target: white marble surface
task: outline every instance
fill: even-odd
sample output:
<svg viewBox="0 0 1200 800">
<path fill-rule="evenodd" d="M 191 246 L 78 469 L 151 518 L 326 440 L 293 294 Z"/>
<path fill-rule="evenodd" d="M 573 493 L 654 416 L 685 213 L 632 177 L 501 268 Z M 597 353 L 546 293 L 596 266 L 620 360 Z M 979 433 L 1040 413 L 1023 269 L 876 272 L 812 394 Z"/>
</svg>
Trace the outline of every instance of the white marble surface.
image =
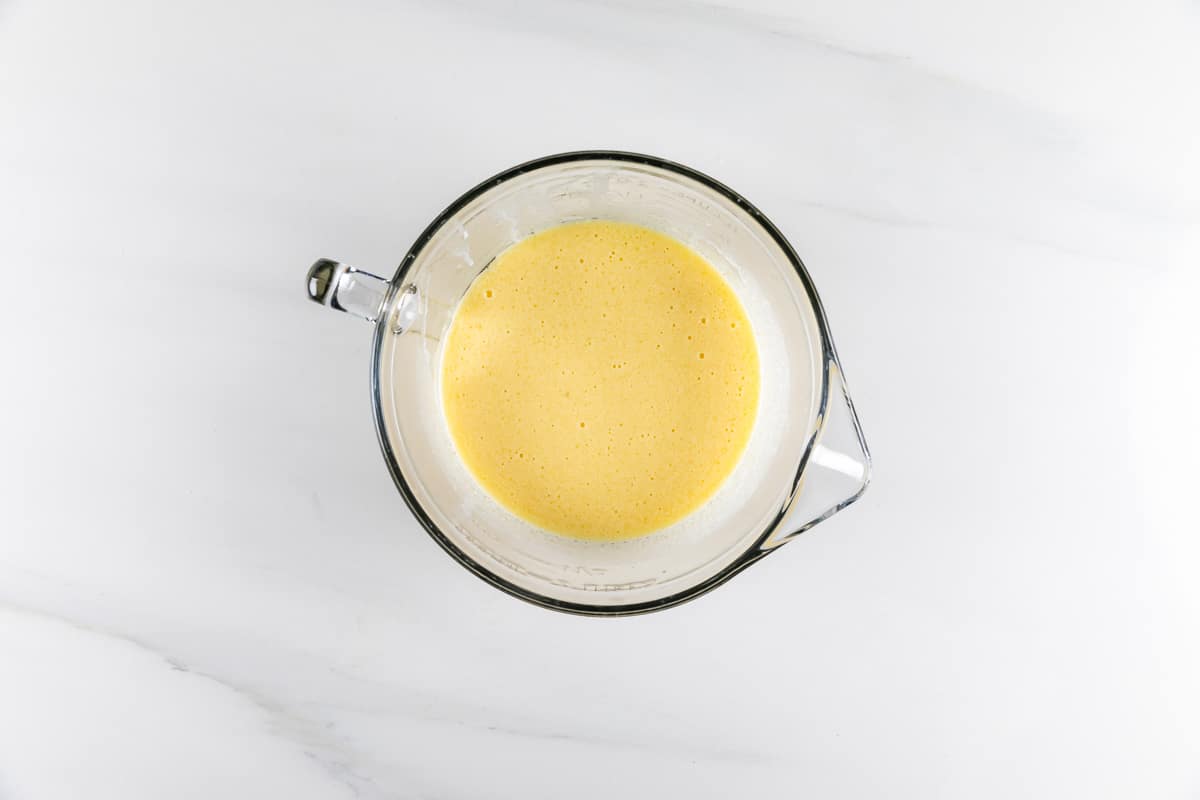
<svg viewBox="0 0 1200 800">
<path fill-rule="evenodd" d="M 1200 791 L 1200 527 L 1195 509 L 1200 278 L 1200 7 L 1194 2 L 818 3 L 582 2 L 86 2 L 10 0 L 0 5 L 0 241 L 5 261 L 0 436 L 0 798 L 508 798 L 693 797 L 942 798 L 1196 798 Z M 368 328 L 304 300 L 303 270 L 320 255 L 388 272 L 426 221 L 474 181 L 528 157 L 591 146 L 647 151 L 695 165 L 745 192 L 793 238 L 823 293 L 876 459 L 876 483 L 862 502 L 711 595 L 670 612 L 625 620 L 587 620 L 549 613 L 502 596 L 451 562 L 410 519 L 378 456 L 367 399 Z"/>
</svg>

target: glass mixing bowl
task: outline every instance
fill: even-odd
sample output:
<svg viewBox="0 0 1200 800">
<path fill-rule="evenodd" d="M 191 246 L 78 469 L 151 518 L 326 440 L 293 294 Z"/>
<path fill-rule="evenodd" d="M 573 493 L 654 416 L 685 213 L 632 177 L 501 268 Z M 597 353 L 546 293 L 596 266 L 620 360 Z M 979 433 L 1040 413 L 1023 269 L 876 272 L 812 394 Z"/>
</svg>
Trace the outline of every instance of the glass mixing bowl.
<svg viewBox="0 0 1200 800">
<path fill-rule="evenodd" d="M 461 196 L 421 233 L 390 281 L 326 258 L 314 263 L 306 281 L 311 299 L 375 323 L 371 389 L 379 441 L 389 470 L 412 512 L 437 543 L 464 566 L 503 591 L 548 608 L 589 615 L 624 615 L 670 607 L 706 592 L 859 497 L 869 483 L 870 459 L 817 292 L 802 262 L 775 226 L 737 193 L 694 169 L 653 157 L 625 152 L 591 151 L 554 155 L 523 164 L 490 178 Z M 762 371 L 758 416 L 746 452 L 730 477 L 702 508 L 669 527 L 637 539 L 609 542 L 584 541 L 547 532 L 510 513 L 480 487 L 457 455 L 444 418 L 440 399 L 442 347 L 456 308 L 476 276 L 508 246 L 545 228 L 590 218 L 628 221 L 667 233 L 702 254 L 738 293 L 756 335 Z"/>
</svg>

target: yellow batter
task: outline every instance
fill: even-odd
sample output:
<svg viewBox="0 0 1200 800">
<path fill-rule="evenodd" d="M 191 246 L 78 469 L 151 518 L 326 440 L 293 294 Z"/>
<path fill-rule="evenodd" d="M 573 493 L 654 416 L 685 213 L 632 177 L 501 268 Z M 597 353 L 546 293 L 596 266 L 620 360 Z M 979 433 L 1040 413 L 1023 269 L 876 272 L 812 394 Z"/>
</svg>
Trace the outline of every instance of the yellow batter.
<svg viewBox="0 0 1200 800">
<path fill-rule="evenodd" d="M 748 441 L 755 420 L 759 389 L 759 363 L 754 335 L 736 294 L 708 262 L 677 240 L 640 226 L 610 221 L 588 221 L 551 228 L 514 244 L 475 280 L 456 313 L 445 346 L 441 393 L 448 426 L 460 456 L 479 483 L 510 511 L 552 532 L 592 540 L 624 540 L 661 529 L 700 507 L 732 472 Z"/>
</svg>

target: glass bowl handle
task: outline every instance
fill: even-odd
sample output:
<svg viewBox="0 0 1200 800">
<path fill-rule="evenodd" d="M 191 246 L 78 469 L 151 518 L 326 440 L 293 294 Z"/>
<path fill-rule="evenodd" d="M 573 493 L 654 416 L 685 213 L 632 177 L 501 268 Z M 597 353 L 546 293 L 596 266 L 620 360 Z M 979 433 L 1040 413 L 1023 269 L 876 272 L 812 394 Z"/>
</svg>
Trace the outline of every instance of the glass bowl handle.
<svg viewBox="0 0 1200 800">
<path fill-rule="evenodd" d="M 868 487 L 871 476 L 871 457 L 838 359 L 834 353 L 829 364 L 829 396 L 825 414 L 818 424 L 818 433 L 782 521 L 763 544 L 763 549 L 771 549 L 787 542 L 858 500 Z"/>
<path fill-rule="evenodd" d="M 344 311 L 373 323 L 379 321 L 390 286 L 388 280 L 348 265 L 328 259 L 319 259 L 309 269 L 306 284 L 309 298 L 320 304 L 340 311 Z"/>
</svg>

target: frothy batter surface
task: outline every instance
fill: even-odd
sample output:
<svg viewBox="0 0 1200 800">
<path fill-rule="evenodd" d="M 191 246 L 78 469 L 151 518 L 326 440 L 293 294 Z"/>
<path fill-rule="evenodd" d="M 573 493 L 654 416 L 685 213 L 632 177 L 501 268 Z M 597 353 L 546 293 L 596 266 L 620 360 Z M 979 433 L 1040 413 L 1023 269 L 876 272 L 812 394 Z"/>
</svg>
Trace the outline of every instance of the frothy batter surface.
<svg viewBox="0 0 1200 800">
<path fill-rule="evenodd" d="M 753 332 L 737 296 L 715 269 L 697 253 L 669 236 L 633 224 L 590 220 L 549 229 L 514 244 L 475 280 L 456 313 L 445 347 L 442 375 L 443 408 L 459 455 L 484 489 L 512 512 L 554 533 L 594 540 L 630 539 L 663 528 L 699 508 L 733 471 L 749 439 L 758 406 L 759 364 Z"/>
</svg>

